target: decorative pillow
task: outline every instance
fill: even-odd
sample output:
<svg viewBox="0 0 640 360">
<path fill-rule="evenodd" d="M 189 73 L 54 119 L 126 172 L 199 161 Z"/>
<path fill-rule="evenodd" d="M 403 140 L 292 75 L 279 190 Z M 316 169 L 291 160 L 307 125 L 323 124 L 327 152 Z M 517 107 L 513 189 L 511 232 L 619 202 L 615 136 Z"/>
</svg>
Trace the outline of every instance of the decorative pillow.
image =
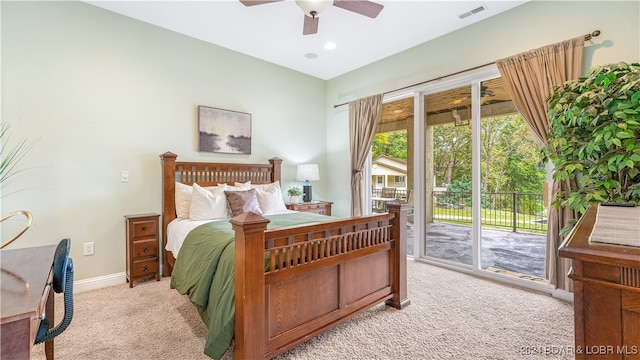
<svg viewBox="0 0 640 360">
<path fill-rule="evenodd" d="M 228 188 L 225 184 L 214 187 L 204 188 L 194 183 L 193 186 L 190 209 L 190 220 L 201 220 L 222 219 L 227 218 L 228 214 L 226 199 L 223 192 Z"/>
<path fill-rule="evenodd" d="M 259 204 L 261 209 L 264 214 L 268 214 L 286 211 L 287 209 L 283 199 L 283 197 L 279 181 L 270 184 L 266 184 L 260 188 L 258 185 L 251 185 L 255 187 Z"/>
<path fill-rule="evenodd" d="M 264 214 L 263 213 L 260 208 L 257 197 L 256 193 L 256 189 L 248 189 L 250 190 L 238 191 L 224 191 L 229 207 L 231 211 L 231 216 L 233 217 L 250 211 L 260 215 Z"/>
<path fill-rule="evenodd" d="M 176 212 L 177 218 L 182 219 L 188 219 L 190 216 L 190 211 L 192 192 L 192 186 L 187 185 L 177 182 L 175 184 L 175 202 Z"/>
</svg>

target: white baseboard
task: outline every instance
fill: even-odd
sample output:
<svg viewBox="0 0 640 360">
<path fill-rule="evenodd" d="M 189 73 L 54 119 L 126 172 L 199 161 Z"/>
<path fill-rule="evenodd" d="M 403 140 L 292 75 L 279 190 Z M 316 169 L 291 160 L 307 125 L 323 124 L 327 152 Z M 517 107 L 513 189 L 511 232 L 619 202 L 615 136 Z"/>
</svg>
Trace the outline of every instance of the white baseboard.
<svg viewBox="0 0 640 360">
<path fill-rule="evenodd" d="M 574 294 L 571 292 L 565 290 L 559 289 L 553 289 L 552 296 L 568 302 L 574 302 Z"/>
<path fill-rule="evenodd" d="M 126 272 L 119 273 L 101 276 L 87 279 L 79 280 L 74 282 L 74 292 L 76 293 L 93 290 L 106 287 L 117 285 L 121 285 L 126 283 Z"/>
</svg>

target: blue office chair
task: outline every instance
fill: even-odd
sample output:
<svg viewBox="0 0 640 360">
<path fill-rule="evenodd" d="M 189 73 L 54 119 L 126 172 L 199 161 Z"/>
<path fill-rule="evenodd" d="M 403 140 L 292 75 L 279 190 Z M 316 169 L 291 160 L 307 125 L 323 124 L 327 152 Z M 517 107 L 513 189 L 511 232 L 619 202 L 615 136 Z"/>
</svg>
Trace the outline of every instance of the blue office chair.
<svg viewBox="0 0 640 360">
<path fill-rule="evenodd" d="M 73 279 L 74 275 L 73 262 L 69 256 L 70 252 L 70 239 L 63 239 L 58 245 L 54 254 L 53 267 L 53 279 L 52 284 L 53 290 L 57 293 L 64 292 L 64 316 L 62 320 L 57 326 L 50 328 L 50 322 L 48 318 L 44 318 L 41 322 L 38 331 L 36 335 L 35 344 L 37 344 L 48 341 L 62 333 L 68 326 L 71 322 L 73 315 Z"/>
</svg>

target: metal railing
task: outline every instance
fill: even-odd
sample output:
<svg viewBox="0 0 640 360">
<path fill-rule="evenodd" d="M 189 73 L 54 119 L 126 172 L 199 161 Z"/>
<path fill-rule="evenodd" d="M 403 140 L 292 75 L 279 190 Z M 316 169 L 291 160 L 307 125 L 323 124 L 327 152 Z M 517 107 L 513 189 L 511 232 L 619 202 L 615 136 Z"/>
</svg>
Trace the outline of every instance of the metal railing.
<svg viewBox="0 0 640 360">
<path fill-rule="evenodd" d="M 407 201 L 408 191 L 405 189 L 397 189 L 396 191 L 396 195 L 395 197 L 402 200 Z M 382 197 L 382 189 L 373 189 L 372 192 L 372 197 Z"/>
<path fill-rule="evenodd" d="M 515 232 L 519 230 L 525 230 L 537 232 L 546 232 L 547 226 L 546 213 L 542 194 L 520 193 L 513 192 L 511 193 L 482 193 L 481 198 L 482 225 L 501 228 L 508 228 Z M 433 213 L 434 220 L 447 221 L 461 223 L 471 223 L 472 219 L 471 208 L 471 192 L 464 192 L 433 191 L 434 202 Z"/>
<path fill-rule="evenodd" d="M 526 230 L 530 232 L 543 233 L 547 231 L 547 217 L 542 194 L 509 192 L 511 193 L 482 193 L 481 200 L 482 225 L 492 227 L 507 228 L 515 232 Z M 444 221 L 456 223 L 472 223 L 471 204 L 471 192 L 433 191 L 433 219 L 437 221 Z M 397 189 L 395 198 L 407 201 L 408 190 Z M 373 197 L 381 197 L 382 189 L 375 189 L 371 191 Z M 374 203 L 374 211 L 378 210 Z"/>
</svg>

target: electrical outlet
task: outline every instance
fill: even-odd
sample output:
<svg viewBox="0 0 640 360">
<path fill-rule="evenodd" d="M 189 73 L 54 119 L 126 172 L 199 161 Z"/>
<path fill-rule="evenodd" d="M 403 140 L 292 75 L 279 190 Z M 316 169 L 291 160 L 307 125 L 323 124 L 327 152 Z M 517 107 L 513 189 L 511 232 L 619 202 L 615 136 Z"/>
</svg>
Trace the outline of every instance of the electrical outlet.
<svg viewBox="0 0 640 360">
<path fill-rule="evenodd" d="M 84 243 L 84 255 L 86 256 L 90 255 L 94 255 L 94 242 L 86 242 L 88 243 Z"/>
</svg>

